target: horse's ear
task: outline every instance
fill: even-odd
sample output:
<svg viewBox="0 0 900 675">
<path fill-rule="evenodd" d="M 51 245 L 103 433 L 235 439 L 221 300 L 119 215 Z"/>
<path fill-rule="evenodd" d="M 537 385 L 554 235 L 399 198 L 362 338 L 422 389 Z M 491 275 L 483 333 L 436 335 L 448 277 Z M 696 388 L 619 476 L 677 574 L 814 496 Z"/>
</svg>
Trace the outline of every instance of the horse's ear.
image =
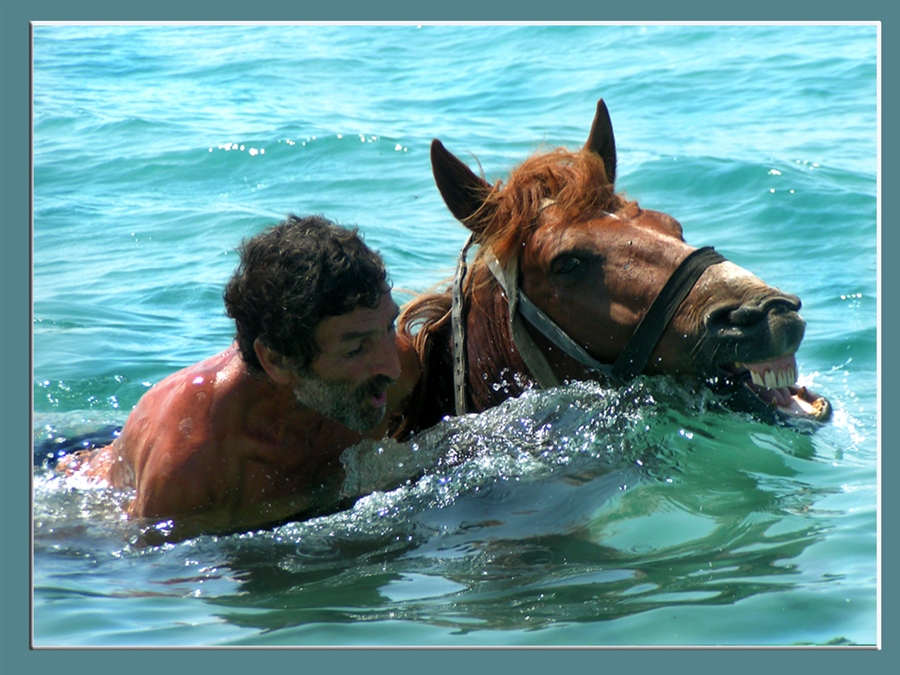
<svg viewBox="0 0 900 675">
<path fill-rule="evenodd" d="M 492 189 L 489 183 L 475 174 L 460 160 L 446 149 L 439 140 L 434 139 L 431 145 L 431 161 L 436 184 L 446 204 L 453 215 L 471 229 L 473 224 L 466 220 L 479 210 Z"/>
<path fill-rule="evenodd" d="M 615 184 L 616 170 L 616 148 L 612 125 L 609 113 L 604 100 L 599 99 L 596 112 L 589 136 L 583 149 L 597 154 L 603 159 L 608 179 L 611 184 Z"/>
</svg>

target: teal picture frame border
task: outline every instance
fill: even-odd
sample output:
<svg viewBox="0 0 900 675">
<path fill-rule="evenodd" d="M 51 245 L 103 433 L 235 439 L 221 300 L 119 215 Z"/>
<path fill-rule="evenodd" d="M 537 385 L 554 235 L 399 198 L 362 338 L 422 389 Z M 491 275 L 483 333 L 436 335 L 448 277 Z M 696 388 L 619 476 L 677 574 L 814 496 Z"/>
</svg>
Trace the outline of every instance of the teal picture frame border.
<svg viewBox="0 0 900 675">
<path fill-rule="evenodd" d="M 898 149 L 898 132 L 889 121 L 899 119 L 900 3 L 866 0 L 843 2 L 783 0 L 777 2 L 641 1 L 620 2 L 561 0 L 546 2 L 492 0 L 441 2 L 331 0 L 327 2 L 261 0 L 244 2 L 189 0 L 148 2 L 0 0 L 0 319 L 0 427 L 3 431 L 0 480 L 0 666 L 2 673 L 48 673 L 125 672 L 131 675 L 164 671 L 238 673 L 276 666 L 293 673 L 325 668 L 329 672 L 402 672 L 425 669 L 430 673 L 456 673 L 465 668 L 486 672 L 514 671 L 522 673 L 583 669 L 587 672 L 611 669 L 640 672 L 720 669 L 729 672 L 791 671 L 846 672 L 848 668 L 887 673 L 896 648 L 890 636 L 896 635 L 896 584 L 889 573 L 897 557 L 896 526 L 890 514 L 897 513 L 896 492 L 881 490 L 881 558 L 882 636 L 888 636 L 880 650 L 784 649 L 723 650 L 715 649 L 401 649 L 397 648 L 319 649 L 87 649 L 32 650 L 30 646 L 31 594 L 30 477 L 31 407 L 30 23 L 36 21 L 386 21 L 532 21 L 536 22 L 643 21 L 691 22 L 726 21 L 881 22 L 881 167 L 882 261 L 892 261 L 900 236 L 890 224 L 897 221 Z M 900 266 L 886 263 L 881 270 L 881 378 L 888 383 L 898 371 L 898 358 L 891 348 L 899 326 L 894 295 Z M 881 477 L 898 476 L 892 440 L 897 437 L 897 422 L 881 417 Z M 882 410 L 890 410 L 899 397 L 892 387 L 882 387 Z"/>
</svg>

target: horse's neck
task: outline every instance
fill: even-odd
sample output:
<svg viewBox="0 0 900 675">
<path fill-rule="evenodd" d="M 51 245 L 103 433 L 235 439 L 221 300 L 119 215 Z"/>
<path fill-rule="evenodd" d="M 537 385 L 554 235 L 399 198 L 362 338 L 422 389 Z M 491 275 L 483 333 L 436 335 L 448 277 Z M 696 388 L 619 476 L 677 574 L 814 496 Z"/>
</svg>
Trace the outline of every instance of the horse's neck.
<svg viewBox="0 0 900 675">
<path fill-rule="evenodd" d="M 470 269 L 465 293 L 468 408 L 470 412 L 480 412 L 495 406 L 512 397 L 516 397 L 536 384 L 512 337 L 507 299 L 484 263 L 475 262 Z M 442 294 L 430 294 L 412 302 L 401 318 L 400 330 L 405 331 L 416 346 L 421 360 L 422 376 L 405 409 L 398 412 L 392 426 L 392 436 L 404 439 L 411 433 L 435 425 L 443 416 L 455 414 L 453 383 L 453 368 L 451 326 L 451 297 L 449 291 Z M 591 378 L 584 368 L 555 348 L 537 331 L 527 327 L 535 346 L 543 352 L 559 381 Z M 423 323 L 420 332 L 413 329 L 418 322 Z"/>
<path fill-rule="evenodd" d="M 467 335 L 468 379 L 470 403 L 473 411 L 481 411 L 499 404 L 508 398 L 518 396 L 527 389 L 536 386 L 536 380 L 531 374 L 512 336 L 507 299 L 485 265 L 473 269 L 468 306 Z M 598 379 L 598 373 L 591 370 L 555 346 L 536 329 L 525 322 L 525 328 L 535 348 L 542 353 L 558 382 Z"/>
<path fill-rule="evenodd" d="M 469 399 L 472 411 L 482 411 L 497 405 L 509 398 L 518 396 L 534 384 L 527 367 L 514 343 L 510 326 L 508 303 L 498 284 L 484 265 L 473 266 L 467 304 L 466 339 Z"/>
</svg>

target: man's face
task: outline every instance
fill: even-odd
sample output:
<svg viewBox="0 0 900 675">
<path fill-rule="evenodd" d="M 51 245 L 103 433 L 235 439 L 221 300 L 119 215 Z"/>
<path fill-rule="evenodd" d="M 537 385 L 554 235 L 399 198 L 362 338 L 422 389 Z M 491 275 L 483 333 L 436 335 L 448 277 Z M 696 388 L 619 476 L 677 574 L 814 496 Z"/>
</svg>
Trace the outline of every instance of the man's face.
<svg viewBox="0 0 900 675">
<path fill-rule="evenodd" d="M 293 392 L 300 403 L 360 433 L 368 431 L 377 426 L 385 414 L 388 388 L 400 375 L 400 363 L 395 341 L 395 322 L 400 310 L 386 291 L 375 309 L 358 307 L 349 313 L 324 319 L 316 328 L 313 334 L 320 352 L 305 371 L 297 375 Z"/>
</svg>

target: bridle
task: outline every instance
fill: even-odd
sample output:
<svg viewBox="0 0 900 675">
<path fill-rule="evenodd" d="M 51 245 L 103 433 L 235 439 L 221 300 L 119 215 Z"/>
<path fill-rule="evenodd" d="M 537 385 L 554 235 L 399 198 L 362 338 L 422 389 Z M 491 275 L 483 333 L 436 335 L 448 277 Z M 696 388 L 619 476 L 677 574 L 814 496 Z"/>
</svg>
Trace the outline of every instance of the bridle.
<svg viewBox="0 0 900 675">
<path fill-rule="evenodd" d="M 703 247 L 694 251 L 685 258 L 672 274 L 639 323 L 626 346 L 613 365 L 603 364 L 596 360 L 526 296 L 518 284 L 518 257 L 513 257 L 504 269 L 490 250 L 484 252 L 486 263 L 505 293 L 508 301 L 510 327 L 514 343 L 536 383 L 543 389 L 559 386 L 559 382 L 542 351 L 534 342 L 526 328 L 526 321 L 566 354 L 583 365 L 602 374 L 616 384 L 624 383 L 643 373 L 652 352 L 672 318 L 707 267 L 727 260 L 711 247 Z M 463 315 L 463 284 L 467 271 L 467 259 L 469 250 L 474 243 L 474 234 L 468 238 L 460 253 L 451 293 L 451 322 L 456 415 L 462 415 L 468 411 L 466 388 L 467 365 L 465 323 Z"/>
</svg>

